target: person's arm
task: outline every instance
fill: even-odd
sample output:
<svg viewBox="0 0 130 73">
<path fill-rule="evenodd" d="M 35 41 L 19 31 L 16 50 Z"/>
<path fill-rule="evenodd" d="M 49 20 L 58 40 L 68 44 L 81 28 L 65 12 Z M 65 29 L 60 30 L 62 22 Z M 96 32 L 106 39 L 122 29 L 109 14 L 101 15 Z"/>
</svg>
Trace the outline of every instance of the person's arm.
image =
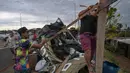
<svg viewBox="0 0 130 73">
<path fill-rule="evenodd" d="M 82 11 L 78 14 L 79 17 L 87 11 L 87 9 L 86 9 Z"/>
<path fill-rule="evenodd" d="M 79 17 L 86 12 L 90 13 L 89 12 L 89 10 L 94 6 L 92 5 L 90 6 L 86 9 L 81 11 L 78 15 Z"/>
<path fill-rule="evenodd" d="M 42 47 L 45 43 L 47 40 L 42 40 L 41 44 L 32 44 L 31 48 L 34 48 L 38 49 L 42 48 Z"/>
</svg>

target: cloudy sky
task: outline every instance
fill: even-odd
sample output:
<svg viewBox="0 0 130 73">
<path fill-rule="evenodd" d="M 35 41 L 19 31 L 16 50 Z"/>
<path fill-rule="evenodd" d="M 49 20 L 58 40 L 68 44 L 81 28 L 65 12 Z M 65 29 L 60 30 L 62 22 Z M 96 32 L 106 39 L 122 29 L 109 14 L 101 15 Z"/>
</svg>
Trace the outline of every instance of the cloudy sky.
<svg viewBox="0 0 130 73">
<path fill-rule="evenodd" d="M 67 24 L 71 22 L 71 21 L 75 19 L 75 14 L 77 15 L 80 10 L 85 9 L 78 6 L 81 5 L 89 5 L 94 4 L 99 0 L 0 0 L 0 30 L 17 29 L 20 27 L 20 13 L 21 15 L 22 26 L 26 26 L 28 28 L 36 28 L 42 27 L 46 24 L 48 23 L 55 22 L 55 21 L 59 16 L 62 19 L 65 24 Z M 129 24 L 130 22 L 129 18 L 130 14 L 129 9 L 130 11 L 130 1 L 128 0 L 123 0 L 118 4 L 117 9 L 118 7 L 118 12 L 123 16 L 123 20 L 120 22 L 127 24 L 125 23 Z"/>
</svg>

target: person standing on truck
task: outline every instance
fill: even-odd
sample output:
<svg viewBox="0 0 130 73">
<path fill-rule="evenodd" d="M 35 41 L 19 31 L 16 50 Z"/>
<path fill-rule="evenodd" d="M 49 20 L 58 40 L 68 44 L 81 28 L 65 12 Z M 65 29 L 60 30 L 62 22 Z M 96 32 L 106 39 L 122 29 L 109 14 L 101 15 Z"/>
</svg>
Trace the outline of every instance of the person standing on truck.
<svg viewBox="0 0 130 73">
<path fill-rule="evenodd" d="M 79 18 L 83 13 L 87 12 L 88 14 L 84 17 L 81 19 L 80 35 L 80 40 L 82 48 L 84 51 L 85 52 L 84 57 L 86 61 L 88 67 L 89 73 L 94 73 L 93 69 L 93 65 L 92 65 L 91 61 L 93 58 L 96 52 L 95 53 L 96 49 L 96 40 L 97 26 L 97 21 L 98 15 L 97 17 L 98 8 L 97 10 L 98 4 L 95 5 L 92 5 L 87 8 L 88 9 L 81 11 L 79 14 Z"/>
</svg>

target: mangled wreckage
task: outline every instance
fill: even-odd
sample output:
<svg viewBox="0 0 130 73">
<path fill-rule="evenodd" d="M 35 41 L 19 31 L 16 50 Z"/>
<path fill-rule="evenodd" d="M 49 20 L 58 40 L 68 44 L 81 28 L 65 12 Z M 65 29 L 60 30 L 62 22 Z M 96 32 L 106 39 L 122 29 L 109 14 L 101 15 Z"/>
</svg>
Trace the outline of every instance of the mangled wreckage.
<svg viewBox="0 0 130 73">
<path fill-rule="evenodd" d="M 81 48 L 80 41 L 79 43 L 77 38 L 78 34 L 77 31 L 73 29 L 74 30 L 65 29 L 67 30 L 61 33 L 56 37 L 50 41 L 49 41 L 46 43 L 45 44 L 40 50 L 36 50 L 37 55 L 40 57 L 40 58 L 37 63 L 37 65 L 35 62 L 35 71 L 43 73 L 45 72 L 50 73 L 55 73 L 56 70 L 60 65 L 66 58 L 66 57 L 70 55 L 71 57 L 68 59 L 71 60 L 74 58 L 81 56 L 81 55 L 83 52 L 83 50 Z M 39 42 L 43 39 L 48 39 L 52 37 L 53 35 L 54 37 L 56 33 L 60 31 L 63 27 L 66 27 L 63 22 L 62 22 L 60 18 L 58 18 L 55 23 L 51 23 L 50 25 L 45 25 L 39 33 L 39 35 L 38 42 Z M 66 70 L 71 64 L 68 64 L 70 65 L 66 67 L 65 70 L 63 69 L 63 71 L 67 71 Z"/>
</svg>

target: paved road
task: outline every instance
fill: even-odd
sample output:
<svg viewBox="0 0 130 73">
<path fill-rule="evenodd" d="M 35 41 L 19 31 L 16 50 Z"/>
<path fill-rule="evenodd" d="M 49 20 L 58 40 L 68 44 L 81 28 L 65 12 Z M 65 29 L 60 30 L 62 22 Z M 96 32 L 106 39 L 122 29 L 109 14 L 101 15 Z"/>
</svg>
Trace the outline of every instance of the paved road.
<svg viewBox="0 0 130 73">
<path fill-rule="evenodd" d="M 9 49 L 1 49 L 0 52 L 0 70 L 5 67 L 6 67 L 11 64 L 13 63 L 12 56 L 12 54 Z"/>
<path fill-rule="evenodd" d="M 11 53 L 10 49 L 6 48 L 3 48 L 3 43 L 5 42 L 1 41 L 0 42 L 0 70 L 5 67 L 11 64 L 12 63 L 13 63 L 12 57 L 12 53 Z"/>
</svg>

